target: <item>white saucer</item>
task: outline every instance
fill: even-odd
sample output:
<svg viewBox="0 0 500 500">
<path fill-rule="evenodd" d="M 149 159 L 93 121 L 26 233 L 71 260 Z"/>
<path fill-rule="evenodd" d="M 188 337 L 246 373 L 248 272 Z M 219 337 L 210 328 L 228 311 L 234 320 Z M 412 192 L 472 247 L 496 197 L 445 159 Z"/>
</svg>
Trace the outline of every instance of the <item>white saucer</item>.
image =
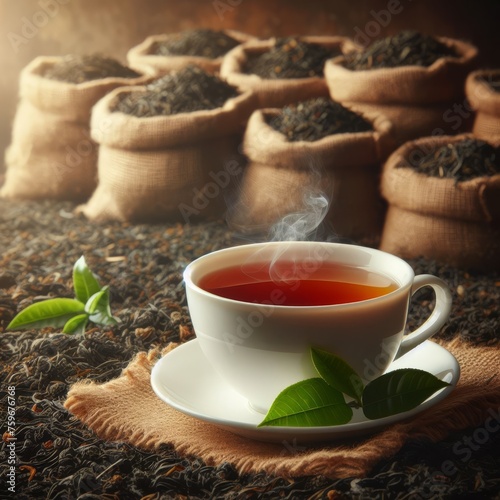
<svg viewBox="0 0 500 500">
<path fill-rule="evenodd" d="M 262 441 L 286 443 L 331 441 L 349 438 L 377 431 L 388 425 L 411 417 L 433 406 L 448 396 L 456 385 L 460 375 L 460 367 L 454 356 L 444 348 L 430 341 L 426 341 L 393 363 L 387 371 L 403 368 L 416 368 L 425 370 L 451 384 L 437 392 L 416 408 L 406 412 L 376 420 L 368 420 L 360 410 L 355 410 L 351 422 L 346 425 L 318 427 L 256 427 L 263 420 L 264 415 L 252 409 L 245 398 L 237 393 L 214 371 L 202 352 L 196 339 L 178 347 L 159 360 L 152 370 L 151 385 L 158 397 L 174 408 L 186 414 L 242 436 Z"/>
</svg>

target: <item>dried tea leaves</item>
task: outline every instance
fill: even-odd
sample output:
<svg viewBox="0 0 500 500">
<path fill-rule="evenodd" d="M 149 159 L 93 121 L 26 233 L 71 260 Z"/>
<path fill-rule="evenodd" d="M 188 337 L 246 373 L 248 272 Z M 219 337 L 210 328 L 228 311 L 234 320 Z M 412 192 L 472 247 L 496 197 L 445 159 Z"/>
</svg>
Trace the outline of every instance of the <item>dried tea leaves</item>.
<svg viewBox="0 0 500 500">
<path fill-rule="evenodd" d="M 295 104 L 286 106 L 281 110 L 280 114 L 270 119 L 268 123 L 271 127 L 285 135 L 289 141 L 315 141 L 330 135 L 342 133 L 351 133 L 369 131 L 373 130 L 372 125 L 361 116 L 338 103 L 325 98 L 317 98 Z"/>
<path fill-rule="evenodd" d="M 196 56 L 214 59 L 225 55 L 228 51 L 237 46 L 240 42 L 230 36 L 223 31 L 218 31 L 207 29 L 196 29 L 177 34 L 164 41 L 156 42 L 152 49 L 153 54 L 165 56 Z"/>
<path fill-rule="evenodd" d="M 253 56 L 249 56 L 245 70 L 246 74 L 254 74 L 266 79 L 283 79 L 317 77 L 322 77 L 324 65 L 327 59 L 340 55 L 341 51 L 328 48 L 318 44 L 305 42 L 299 38 L 290 37 L 286 38 L 277 38 L 274 46 L 268 51 L 262 54 Z"/>
<path fill-rule="evenodd" d="M 490 176 L 500 174 L 500 147 L 495 147 L 488 143 L 478 139 L 468 138 L 457 142 L 448 144 L 448 145 L 436 148 L 429 152 L 411 155 L 409 163 L 399 165 L 399 168 L 409 166 L 419 172 L 430 176 L 444 178 L 451 178 L 458 182 L 469 180 L 477 177 Z"/>
<path fill-rule="evenodd" d="M 456 53 L 453 49 L 442 43 L 432 36 L 425 35 L 411 30 L 406 30 L 396 35 L 383 38 L 375 41 L 363 51 L 351 53 L 345 56 L 346 61 L 344 65 L 347 68 L 353 70 L 365 70 L 381 68 L 390 68 L 413 65 L 427 67 L 431 65 L 437 60 L 443 57 L 457 57 Z"/>
<path fill-rule="evenodd" d="M 131 92 L 117 102 L 113 110 L 140 117 L 148 117 L 162 115 L 172 115 L 181 113 L 215 109 L 223 106 L 226 101 L 239 95 L 237 90 L 216 76 L 207 73 L 201 69 L 193 66 L 189 66 L 183 70 L 169 74 L 148 84 L 143 91 Z"/>
<path fill-rule="evenodd" d="M 46 78 L 77 84 L 88 81 L 101 79 L 110 77 L 121 78 L 136 78 L 142 75 L 123 65 L 115 59 L 99 55 L 67 55 L 58 63 L 45 70 L 42 76 Z"/>
</svg>

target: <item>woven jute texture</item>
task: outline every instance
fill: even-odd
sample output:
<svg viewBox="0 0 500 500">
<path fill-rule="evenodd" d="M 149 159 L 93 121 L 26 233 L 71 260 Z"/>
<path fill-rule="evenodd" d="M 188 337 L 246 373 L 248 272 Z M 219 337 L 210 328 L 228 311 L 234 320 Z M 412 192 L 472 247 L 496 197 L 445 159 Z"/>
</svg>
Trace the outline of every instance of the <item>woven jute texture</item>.
<svg viewBox="0 0 500 500">
<path fill-rule="evenodd" d="M 345 58 L 341 56 L 330 60 L 325 64 L 325 77 L 332 99 L 347 105 L 355 105 L 361 110 L 378 112 L 386 115 L 394 124 L 396 137 L 400 143 L 423 136 L 433 135 L 438 129 L 447 132 L 446 126 L 456 126 L 452 114 L 454 105 L 463 105 L 465 80 L 469 72 L 475 69 L 478 51 L 473 45 L 462 41 L 446 38 L 439 38 L 440 41 L 453 48 L 459 57 L 444 57 L 439 59 L 429 67 L 410 66 L 353 71 L 344 67 Z M 462 130 L 467 130 L 468 122 L 461 120 Z"/>
<path fill-rule="evenodd" d="M 411 163 L 422 154 L 428 154 L 439 147 L 473 137 L 470 133 L 461 135 L 424 138 L 404 144 L 389 157 L 383 168 L 381 183 L 382 193 L 389 205 L 381 240 L 381 249 L 406 258 L 422 256 L 469 268 L 487 270 L 500 268 L 499 254 L 500 250 L 500 175 L 475 178 L 467 181 L 457 182 L 453 179 L 427 176 L 411 168 Z"/>
<path fill-rule="evenodd" d="M 118 89 L 105 97 L 94 107 L 92 115 L 92 137 L 99 145 L 98 186 L 89 201 L 77 209 L 91 220 L 115 220 L 145 222 L 179 219 L 188 222 L 195 219 L 221 214 L 225 206 L 223 196 L 229 178 L 235 173 L 234 162 L 242 169 L 237 151 L 246 121 L 254 108 L 254 95 L 248 92 L 228 100 L 221 108 L 164 116 L 140 117 L 113 111 L 115 101 L 132 92 L 141 92 L 141 87 Z"/>
<path fill-rule="evenodd" d="M 497 86 L 500 86 L 500 70 L 478 70 L 471 73 L 468 77 L 466 83 L 466 96 L 472 108 L 475 112 L 474 122 L 472 131 L 476 136 L 493 144 L 500 145 L 500 87 L 497 92 L 490 86 L 489 82 L 496 82 Z"/>
<path fill-rule="evenodd" d="M 339 236 L 351 238 L 376 238 L 380 236 L 385 208 L 379 192 L 379 178 L 382 163 L 394 146 L 391 123 L 380 114 L 365 113 L 365 118 L 373 125 L 373 131 L 354 133 L 333 134 L 316 141 L 288 141 L 287 137 L 270 126 L 268 121 L 280 112 L 276 109 L 255 110 L 248 123 L 244 138 L 244 151 L 249 160 L 235 204 L 228 213 L 228 221 L 231 227 L 246 233 L 266 232 L 286 217 L 290 220 L 294 217 L 309 216 L 314 212 L 315 197 L 323 196 L 328 200 L 329 206 L 325 218 Z"/>
<path fill-rule="evenodd" d="M 0 192 L 1 197 L 13 199 L 53 199 L 79 201 L 84 201 L 91 195 L 96 186 L 97 162 L 97 146 L 90 135 L 90 120 L 92 107 L 107 93 L 121 86 L 139 84 L 148 81 L 146 76 L 131 79 L 121 78 L 107 78 L 76 84 L 58 81 L 43 77 L 45 70 L 61 61 L 62 57 L 52 57 L 40 56 L 27 65 L 21 73 L 19 87 L 20 99 L 13 125 L 12 140 L 5 157 L 7 170 L 5 183 Z"/>
<path fill-rule="evenodd" d="M 231 84 L 242 90 L 251 90 L 257 95 L 259 108 L 278 108 L 293 103 L 317 97 L 325 97 L 329 95 L 328 89 L 324 77 L 316 77 L 285 79 L 266 79 L 254 74 L 245 74 L 245 67 L 249 57 L 260 55 L 270 50 L 275 45 L 275 38 L 267 40 L 251 40 L 229 51 L 224 57 L 220 68 L 221 76 Z M 300 38 L 305 42 L 317 44 L 327 48 L 339 50 L 343 53 L 355 50 L 358 46 L 348 38 L 335 36 L 312 36 Z"/>
<path fill-rule="evenodd" d="M 185 68 L 186 66 L 193 65 L 200 67 L 210 73 L 214 73 L 219 72 L 223 57 L 211 59 L 206 57 L 185 55 L 174 55 L 170 56 L 154 54 L 154 48 L 156 44 L 164 42 L 176 37 L 176 34 L 160 34 L 149 36 L 142 42 L 128 51 L 127 58 L 129 66 L 134 69 L 156 77 Z M 254 37 L 238 31 L 232 30 L 222 30 L 229 36 L 242 43 L 252 40 Z"/>
<path fill-rule="evenodd" d="M 162 402 L 154 393 L 150 384 L 151 370 L 158 358 L 159 352 L 139 353 L 119 378 L 101 385 L 90 381 L 77 382 L 70 390 L 64 406 L 103 439 L 113 441 L 123 441 L 148 450 L 154 450 L 163 444 L 172 445 L 180 455 L 198 456 L 212 466 L 228 462 L 234 465 L 240 473 L 261 472 L 284 476 L 324 475 L 333 478 L 364 476 L 380 461 L 395 455 L 407 441 L 421 438 L 439 441 L 453 433 L 470 427 L 494 424 L 500 420 L 500 379 L 498 375 L 498 361 L 500 352 L 498 348 L 474 347 L 456 340 L 442 345 L 456 357 L 461 367 L 461 377 L 457 387 L 449 396 L 434 407 L 409 420 L 392 425 L 375 434 L 356 441 L 337 443 L 327 443 L 301 448 L 292 454 L 281 444 L 265 443 L 247 439 L 181 413 Z"/>
</svg>

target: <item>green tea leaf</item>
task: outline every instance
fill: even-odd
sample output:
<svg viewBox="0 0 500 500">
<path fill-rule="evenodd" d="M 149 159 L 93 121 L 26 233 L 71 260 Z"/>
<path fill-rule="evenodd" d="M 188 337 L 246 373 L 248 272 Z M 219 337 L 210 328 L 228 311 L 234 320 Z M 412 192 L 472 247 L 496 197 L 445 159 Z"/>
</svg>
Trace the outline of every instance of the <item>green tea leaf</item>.
<svg viewBox="0 0 500 500">
<path fill-rule="evenodd" d="M 84 333 L 89 318 L 88 314 L 84 313 L 86 314 L 81 314 L 73 317 L 66 322 L 63 329 L 63 333 L 71 334 L 78 333 Z"/>
<path fill-rule="evenodd" d="M 41 328 L 49 326 L 58 328 L 63 326 L 68 320 L 74 316 L 85 312 L 85 305 L 78 300 L 66 298 L 55 298 L 32 304 L 17 314 L 6 329 L 18 329 Z"/>
<path fill-rule="evenodd" d="M 89 315 L 94 314 L 98 309 L 100 300 L 105 300 L 104 298 L 107 292 L 107 287 L 103 287 L 105 288 L 93 294 L 87 301 L 85 305 L 85 310 Z"/>
<path fill-rule="evenodd" d="M 352 417 L 352 409 L 346 403 L 342 394 L 334 389 L 320 378 L 312 378 L 292 385 L 283 390 L 276 398 L 264 419 L 258 426 L 297 426 L 301 427 L 314 426 L 328 426 L 344 424 L 350 421 Z"/>
<path fill-rule="evenodd" d="M 366 417 L 370 419 L 376 419 L 403 412 L 413 409 L 419 405 L 438 390 L 450 385 L 425 371 L 416 369 L 401 369 L 387 373 L 367 384 L 363 393 L 363 410 Z"/>
<path fill-rule="evenodd" d="M 332 387 L 345 394 L 353 398 L 357 403 L 361 404 L 361 401 L 364 385 L 360 377 L 348 363 L 338 356 L 318 348 L 311 348 L 311 355 L 313 363 L 320 376 Z"/>
<path fill-rule="evenodd" d="M 22 311 L 12 320 L 7 329 L 19 329 L 51 327 L 63 327 L 63 333 L 84 332 L 89 319 L 97 324 L 104 325 L 116 324 L 117 320 L 112 316 L 109 305 L 109 296 L 108 287 L 101 288 L 97 279 L 88 267 L 83 256 L 78 259 L 73 268 L 73 277 L 76 299 L 51 299 L 31 305 Z"/>
<path fill-rule="evenodd" d="M 101 288 L 96 278 L 87 265 L 84 256 L 81 256 L 74 265 L 73 270 L 73 284 L 77 300 L 86 303 L 90 297 L 101 290 Z"/>
<path fill-rule="evenodd" d="M 109 325 L 116 324 L 117 320 L 112 316 L 109 304 L 109 291 L 108 286 L 104 286 L 101 290 L 90 297 L 85 306 L 85 310 L 90 316 L 90 320 L 95 323 L 101 325 Z"/>
</svg>

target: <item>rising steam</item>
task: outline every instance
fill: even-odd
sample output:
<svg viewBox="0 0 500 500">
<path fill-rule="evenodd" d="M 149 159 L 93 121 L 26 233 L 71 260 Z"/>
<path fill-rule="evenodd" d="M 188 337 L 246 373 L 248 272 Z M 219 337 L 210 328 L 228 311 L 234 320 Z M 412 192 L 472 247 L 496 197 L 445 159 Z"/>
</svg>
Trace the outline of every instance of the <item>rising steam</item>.
<svg viewBox="0 0 500 500">
<path fill-rule="evenodd" d="M 329 206 L 329 202 L 325 194 L 307 193 L 304 198 L 304 210 L 288 214 L 272 226 L 269 235 L 270 241 L 304 241 L 310 239 L 315 239 L 318 229 L 323 222 L 328 211 Z"/>
<path fill-rule="evenodd" d="M 329 227 L 326 219 L 330 206 L 332 186 L 328 184 L 320 166 L 308 164 L 308 179 L 302 188 L 302 198 L 296 206 L 294 211 L 283 216 L 270 227 L 266 240 L 271 242 L 314 241 L 330 241 L 336 238 L 333 228 Z M 294 276 L 298 274 L 296 267 L 302 265 L 305 259 L 315 260 L 317 265 L 321 264 L 321 259 L 317 255 L 311 256 L 295 255 L 294 247 L 285 244 L 268 248 L 264 248 L 254 253 L 244 264 L 245 272 L 250 278 L 254 275 L 261 273 L 262 268 L 266 267 L 272 280 L 278 282 L 287 282 L 297 278 L 288 278 L 283 275 L 280 263 L 287 262 L 287 273 Z M 295 192 L 291 193 L 292 200 L 295 196 Z M 243 208 L 240 204 L 239 209 Z"/>
</svg>

